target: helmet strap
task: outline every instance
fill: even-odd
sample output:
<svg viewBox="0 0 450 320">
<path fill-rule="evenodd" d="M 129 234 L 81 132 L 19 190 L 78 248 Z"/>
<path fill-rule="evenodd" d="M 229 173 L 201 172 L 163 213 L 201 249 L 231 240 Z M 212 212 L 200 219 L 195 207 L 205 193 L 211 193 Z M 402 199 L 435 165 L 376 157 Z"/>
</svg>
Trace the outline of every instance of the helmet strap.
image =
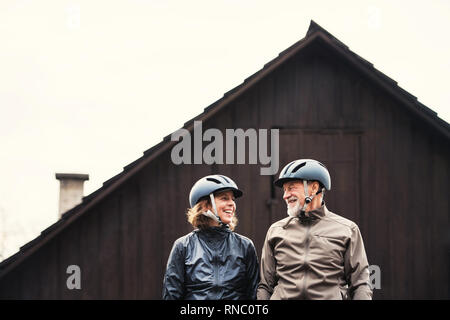
<svg viewBox="0 0 450 320">
<path fill-rule="evenodd" d="M 213 213 L 216 221 L 219 222 L 220 225 L 224 225 L 224 224 L 221 220 L 218 214 L 215 202 L 214 194 L 212 193 L 208 196 L 210 196 L 211 204 L 213 209 Z"/>
<path fill-rule="evenodd" d="M 304 218 L 307 206 L 311 203 L 315 196 L 319 194 L 319 193 L 323 193 L 322 194 L 321 204 L 323 201 L 324 191 L 325 189 L 323 188 L 318 190 L 320 191 L 316 192 L 317 193 L 310 196 L 308 192 L 308 182 L 307 180 L 303 180 L 304 191 L 305 195 L 305 201 L 303 206 L 300 212 L 300 217 Z"/>
<path fill-rule="evenodd" d="M 203 215 L 211 219 L 219 222 L 217 217 L 211 210 L 207 210 L 207 211 L 202 212 Z"/>
<path fill-rule="evenodd" d="M 312 200 L 312 198 L 315 196 L 310 197 L 308 193 L 308 182 L 307 180 L 303 180 L 304 191 L 305 195 L 305 201 L 303 206 L 300 212 L 300 217 L 305 217 L 305 214 L 307 206 Z"/>
</svg>

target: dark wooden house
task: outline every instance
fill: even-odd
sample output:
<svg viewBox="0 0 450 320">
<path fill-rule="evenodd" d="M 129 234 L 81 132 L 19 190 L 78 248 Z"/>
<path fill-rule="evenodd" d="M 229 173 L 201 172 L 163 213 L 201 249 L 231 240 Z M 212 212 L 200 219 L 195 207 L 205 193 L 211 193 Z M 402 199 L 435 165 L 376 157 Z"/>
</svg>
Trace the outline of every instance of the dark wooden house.
<svg viewBox="0 0 450 320">
<path fill-rule="evenodd" d="M 374 291 L 374 299 L 419 299 L 449 298 L 450 263 L 449 192 L 450 135 L 449 124 L 365 60 L 317 24 L 312 22 L 305 37 L 284 51 L 258 71 L 183 126 L 192 131 L 194 120 L 202 121 L 203 129 L 216 128 L 224 132 L 228 128 L 279 129 L 280 169 L 289 161 L 300 158 L 318 159 L 329 168 L 332 178 L 332 189 L 325 197 L 329 209 L 356 222 L 361 229 L 370 265 L 379 265 L 381 273 L 381 288 Z M 125 167 L 123 171 L 104 183 L 102 187 L 83 199 L 82 203 L 64 214 L 59 221 L 42 232 L 37 238 L 23 246 L 20 251 L 0 264 L 0 298 L 63 299 L 160 299 L 164 270 L 173 241 L 192 230 L 185 217 L 190 189 L 196 180 L 205 175 L 219 173 L 232 177 L 246 194 L 237 201 L 239 222 L 236 232 L 253 239 L 259 256 L 266 232 L 271 223 L 287 215 L 281 191 L 272 186 L 273 176 L 260 174 L 260 164 L 206 165 L 172 164 L 171 149 L 177 143 L 168 136 L 159 144 L 144 152 L 143 156 Z M 78 265 L 81 270 L 81 289 L 69 290 L 66 285 L 68 265 Z"/>
</svg>

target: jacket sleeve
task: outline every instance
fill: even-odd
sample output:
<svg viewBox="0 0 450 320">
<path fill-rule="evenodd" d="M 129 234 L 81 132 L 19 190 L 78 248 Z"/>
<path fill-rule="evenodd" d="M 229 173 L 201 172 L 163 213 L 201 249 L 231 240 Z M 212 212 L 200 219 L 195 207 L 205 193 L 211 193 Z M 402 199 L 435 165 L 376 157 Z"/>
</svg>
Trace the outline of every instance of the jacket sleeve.
<svg viewBox="0 0 450 320">
<path fill-rule="evenodd" d="M 349 297 L 354 300 L 372 300 L 372 290 L 370 285 L 369 272 L 369 266 L 361 234 L 359 229 L 356 225 L 351 228 L 351 237 L 345 255 L 344 267 L 346 280 L 349 287 Z"/>
<path fill-rule="evenodd" d="M 269 229 L 267 233 L 265 241 L 263 246 L 261 258 L 260 273 L 260 281 L 258 286 L 257 295 L 257 300 L 269 300 L 272 295 L 277 282 L 276 275 L 276 264 L 273 252 L 273 249 L 269 241 L 270 237 L 271 229 Z"/>
<path fill-rule="evenodd" d="M 248 281 L 247 290 L 247 295 L 248 299 L 252 300 L 256 300 L 256 293 L 259 280 L 259 270 L 258 259 L 254 245 L 251 241 L 247 249 L 247 259 L 248 263 L 246 267 L 246 272 Z"/>
<path fill-rule="evenodd" d="M 174 244 L 171 251 L 167 264 L 166 270 L 163 283 L 163 287 L 162 298 L 165 300 L 179 300 L 184 298 L 185 291 L 184 280 L 184 275 L 185 271 L 184 260 L 185 252 L 184 247 L 182 242 L 177 240 Z"/>
</svg>

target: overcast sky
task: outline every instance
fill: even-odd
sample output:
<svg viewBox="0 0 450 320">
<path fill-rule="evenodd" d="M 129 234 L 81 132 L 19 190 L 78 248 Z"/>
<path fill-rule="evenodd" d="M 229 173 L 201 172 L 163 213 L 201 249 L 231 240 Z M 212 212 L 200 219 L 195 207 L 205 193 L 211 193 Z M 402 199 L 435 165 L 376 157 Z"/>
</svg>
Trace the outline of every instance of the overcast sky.
<svg viewBox="0 0 450 320">
<path fill-rule="evenodd" d="M 197 115 L 292 44 L 304 37 L 311 18 L 388 76 L 434 111 L 443 119 L 450 123 L 449 57 L 450 1 L 237 1 L 163 1 L 145 0 L 101 1 L 1 0 L 0 7 L 0 231 L 0 250 L 6 258 L 57 220 L 59 183 L 55 178 L 55 172 L 89 173 L 91 179 L 85 183 L 85 196 L 94 191 L 167 135 L 182 127 L 185 122 Z"/>
</svg>

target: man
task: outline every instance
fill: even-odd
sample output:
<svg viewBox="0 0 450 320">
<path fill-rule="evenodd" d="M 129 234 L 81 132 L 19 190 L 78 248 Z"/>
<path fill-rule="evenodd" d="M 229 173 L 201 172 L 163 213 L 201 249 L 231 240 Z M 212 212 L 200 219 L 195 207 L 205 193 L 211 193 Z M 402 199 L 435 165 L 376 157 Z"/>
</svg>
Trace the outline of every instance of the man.
<svg viewBox="0 0 450 320">
<path fill-rule="evenodd" d="M 290 163 L 283 168 L 275 185 L 283 188 L 284 192 L 283 198 L 287 205 L 288 217 L 273 224 L 268 230 L 262 252 L 260 271 L 260 280 L 257 293 L 257 299 L 372 299 L 372 294 L 369 277 L 368 263 L 361 234 L 357 225 L 353 222 L 329 211 L 323 202 L 325 190 L 331 190 L 331 181 L 329 173 L 325 166 L 316 160 L 300 159 Z"/>
</svg>

